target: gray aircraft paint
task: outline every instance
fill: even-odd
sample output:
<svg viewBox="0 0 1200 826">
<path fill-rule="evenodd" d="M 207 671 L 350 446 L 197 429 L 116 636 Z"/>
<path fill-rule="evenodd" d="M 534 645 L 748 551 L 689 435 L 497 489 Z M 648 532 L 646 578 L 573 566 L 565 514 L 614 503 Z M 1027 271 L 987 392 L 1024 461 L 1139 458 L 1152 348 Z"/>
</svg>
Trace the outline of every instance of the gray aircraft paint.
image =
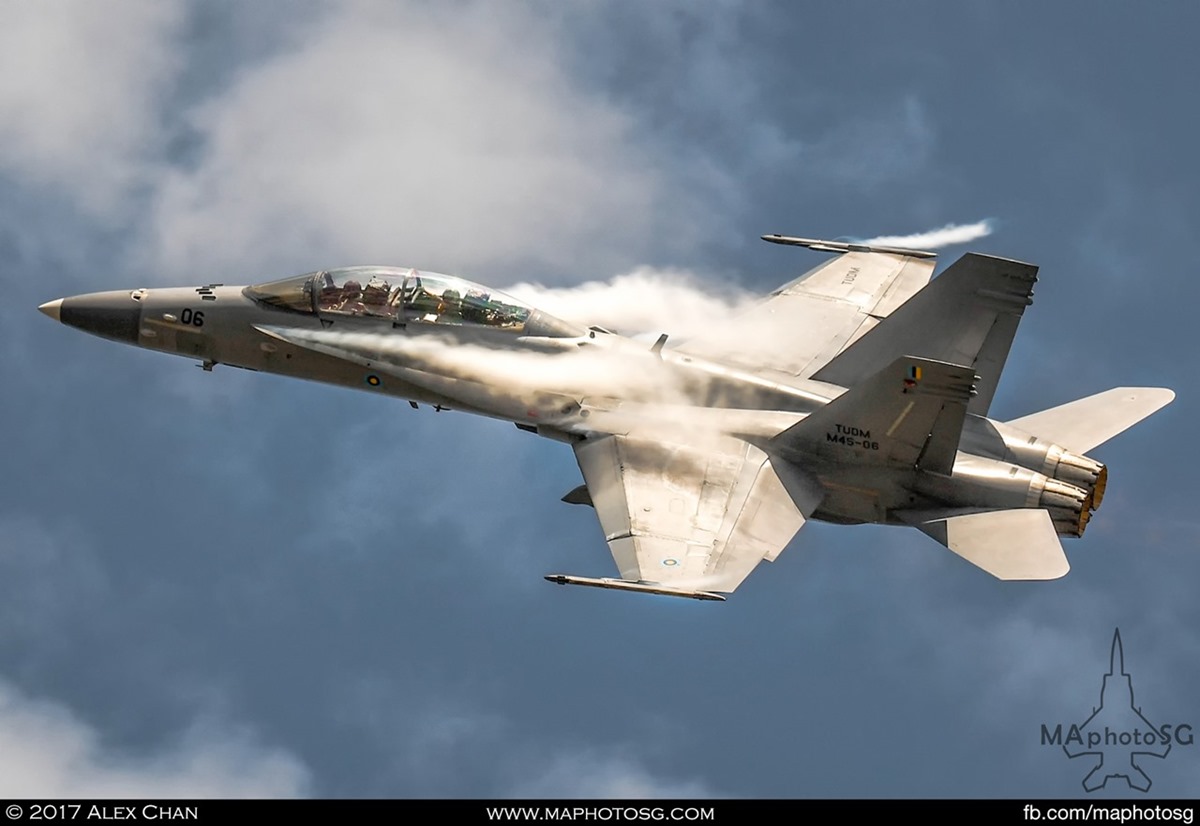
<svg viewBox="0 0 1200 826">
<path fill-rule="evenodd" d="M 568 493 L 564 500 L 594 506 L 622 579 L 551 575 L 551 581 L 708 599 L 735 590 L 761 560 L 774 561 L 806 520 L 913 525 L 1000 579 L 1053 579 L 1070 569 L 1057 536 L 1081 536 L 1108 483 L 1105 466 L 1031 433 L 1042 421 L 1059 440 L 1089 449 L 1171 402 L 1173 392 L 1156 388 L 1121 388 L 1006 424 L 984 418 L 1021 316 L 1031 302 L 1036 266 L 969 253 L 930 283 L 932 253 L 766 235 L 765 239 L 839 254 L 784 286 L 713 333 L 668 350 L 666 333 L 651 348 L 601 328 L 582 329 L 485 288 L 450 276 L 393 268 L 354 268 L 324 271 L 255 287 L 210 286 L 106 292 L 55 300 L 40 309 L 60 322 L 109 339 L 217 364 L 304 378 L 511 421 L 522 429 L 573 445 L 588 494 Z"/>
</svg>

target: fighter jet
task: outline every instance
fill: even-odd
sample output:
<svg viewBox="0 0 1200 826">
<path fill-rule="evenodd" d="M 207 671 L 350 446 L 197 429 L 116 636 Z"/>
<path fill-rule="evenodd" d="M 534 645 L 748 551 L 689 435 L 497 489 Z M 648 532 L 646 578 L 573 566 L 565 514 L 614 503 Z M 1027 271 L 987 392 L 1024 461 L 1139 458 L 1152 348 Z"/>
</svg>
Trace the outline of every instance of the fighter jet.
<svg viewBox="0 0 1200 826">
<path fill-rule="evenodd" d="M 101 337 L 199 360 L 206 371 L 219 364 L 324 382 L 514 422 L 517 428 L 571 445 L 584 480 L 562 500 L 595 509 L 620 576 L 548 575 L 552 582 L 712 600 L 734 591 L 762 560 L 774 561 L 807 520 L 913 526 L 996 578 L 1007 580 L 1055 580 L 1070 569 L 1059 537 L 1080 537 L 1104 496 L 1108 469 L 1085 454 L 1172 401 L 1170 389 L 1122 387 L 1003 423 L 987 416 L 1020 319 L 1031 301 L 1037 266 L 969 252 L 933 279 L 934 252 L 769 235 L 767 241 L 832 253 L 837 256 L 782 286 L 746 311 L 713 323 L 703 335 L 669 345 L 666 332 L 652 346 L 598 326 L 584 327 L 462 278 L 404 267 L 369 266 L 331 269 L 254 285 L 118 290 L 49 301 L 38 309 L 55 320 Z"/>
</svg>

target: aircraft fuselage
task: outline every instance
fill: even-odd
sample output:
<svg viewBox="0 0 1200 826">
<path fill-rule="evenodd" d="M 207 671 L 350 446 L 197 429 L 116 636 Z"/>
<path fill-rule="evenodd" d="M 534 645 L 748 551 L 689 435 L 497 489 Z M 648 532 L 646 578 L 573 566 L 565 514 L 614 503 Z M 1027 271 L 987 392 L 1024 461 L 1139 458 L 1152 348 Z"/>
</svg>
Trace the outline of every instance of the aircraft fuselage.
<svg viewBox="0 0 1200 826">
<path fill-rule="evenodd" d="M 701 434 L 733 434 L 814 472 L 829 493 L 812 518 L 841 523 L 906 523 L 895 514 L 938 508 L 1050 508 L 1059 534 L 1079 535 L 1103 493 L 1103 466 L 1072 454 L 983 417 L 968 415 L 953 473 L 945 476 L 919 470 L 869 466 L 841 461 L 849 453 L 871 449 L 871 433 L 852 428 L 830 433 L 829 451 L 798 456 L 770 444 L 774 436 L 842 393 L 844 388 L 819 382 L 757 375 L 733 366 L 634 341 L 598 328 L 582 329 L 533 311 L 521 335 L 483 325 L 434 323 L 345 312 L 302 313 L 264 303 L 239 286 L 205 286 L 93 293 L 51 302 L 42 309 L 67 324 L 116 341 L 199 360 L 208 370 L 218 364 L 306 379 L 396 397 L 439 410 L 459 410 L 511 421 L 521 428 L 567 442 L 590 432 L 657 434 L 664 441 Z"/>
</svg>

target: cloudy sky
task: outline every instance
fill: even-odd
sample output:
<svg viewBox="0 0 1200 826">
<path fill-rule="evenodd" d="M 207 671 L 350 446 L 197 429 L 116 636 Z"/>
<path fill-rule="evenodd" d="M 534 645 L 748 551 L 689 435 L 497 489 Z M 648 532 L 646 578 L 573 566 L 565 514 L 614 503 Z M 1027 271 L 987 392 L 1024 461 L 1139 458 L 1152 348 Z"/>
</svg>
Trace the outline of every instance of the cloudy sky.
<svg viewBox="0 0 1200 826">
<path fill-rule="evenodd" d="M 0 425 L 6 435 L 0 496 L 0 795 L 512 796 L 1058 796 L 1080 794 L 1088 766 L 1038 742 L 1041 723 L 1082 722 L 1097 702 L 1114 626 L 1120 626 L 1139 704 L 1154 723 L 1200 723 L 1200 521 L 1194 501 L 1198 191 L 1195 8 L 1192 4 L 757 2 L 112 2 L 0 0 L 0 284 Z M 705 307 L 767 290 L 824 260 L 821 254 L 760 243 L 765 232 L 833 238 L 904 235 L 987 220 L 992 234 L 943 251 L 943 261 L 971 249 L 1039 263 L 1042 275 L 991 412 L 1008 419 L 1125 383 L 1174 387 L 1174 405 L 1095 452 L 1112 470 L 1107 500 L 1083 539 L 1067 543 L 1073 572 L 1057 583 L 998 583 L 912 530 L 813 524 L 723 605 L 551 586 L 548 571 L 608 576 L 614 569 L 593 513 L 557 501 L 580 481 L 570 450 L 499 423 L 303 382 L 216 368 L 108 343 L 50 323 L 35 306 L 58 296 L 125 287 L 262 281 L 331 266 L 378 262 L 454 273 L 497 286 L 538 285 L 608 312 L 633 303 L 642 332 L 679 331 Z M 1200 795 L 1200 744 L 1145 760 L 1154 795 Z"/>
</svg>

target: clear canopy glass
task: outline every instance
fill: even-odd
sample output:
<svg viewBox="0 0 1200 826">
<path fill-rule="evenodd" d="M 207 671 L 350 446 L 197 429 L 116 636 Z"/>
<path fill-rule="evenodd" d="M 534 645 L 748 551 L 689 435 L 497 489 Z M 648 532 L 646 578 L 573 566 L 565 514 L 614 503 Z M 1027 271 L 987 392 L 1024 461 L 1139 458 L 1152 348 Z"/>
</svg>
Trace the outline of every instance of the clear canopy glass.
<svg viewBox="0 0 1200 826">
<path fill-rule="evenodd" d="M 373 317 L 400 323 L 411 322 L 450 325 L 475 325 L 519 333 L 523 332 L 533 309 L 504 294 L 454 276 L 405 268 L 377 267 L 352 267 L 318 272 L 246 288 L 247 295 L 259 301 L 286 309 L 329 316 L 339 315 Z"/>
<path fill-rule="evenodd" d="M 251 298 L 269 305 L 291 310 L 310 313 L 314 312 L 312 292 L 312 283 L 317 273 L 310 273 L 305 275 L 297 276 L 247 287 L 244 293 Z"/>
</svg>

